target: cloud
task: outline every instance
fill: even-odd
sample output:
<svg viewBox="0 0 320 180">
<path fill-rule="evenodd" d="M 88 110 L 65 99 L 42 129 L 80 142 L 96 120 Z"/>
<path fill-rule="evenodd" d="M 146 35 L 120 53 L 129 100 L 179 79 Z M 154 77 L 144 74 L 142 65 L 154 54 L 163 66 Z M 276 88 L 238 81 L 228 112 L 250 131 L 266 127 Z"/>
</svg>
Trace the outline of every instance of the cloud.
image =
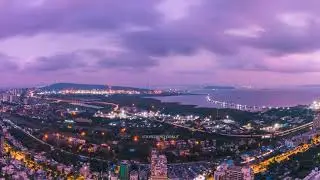
<svg viewBox="0 0 320 180">
<path fill-rule="evenodd" d="M 11 57 L 7 55 L 3 54 L 0 53 L 0 72 L 8 72 L 13 71 L 11 72 L 16 72 L 19 68 L 18 64 L 15 62 L 15 58 Z"/>
<path fill-rule="evenodd" d="M 157 12 L 154 8 L 158 1 L 140 0 L 139 3 L 129 3 L 125 0 L 119 0 L 115 1 L 111 0 L 97 0 L 93 1 L 81 0 L 53 0 L 37 1 L 37 3 L 32 0 L 20 1 L 22 0 L 4 0 L 0 7 L 0 24 L 1 28 L 0 33 L 0 38 L 1 38 L 19 35 L 34 35 L 40 33 L 56 32 L 58 33 L 92 31 L 99 32 L 103 32 L 107 30 L 115 30 L 130 24 L 145 26 L 153 25 L 159 21 L 159 17 Z"/>
<path fill-rule="evenodd" d="M 278 16 L 279 20 L 283 23 L 287 25 L 292 27 L 303 28 L 308 27 L 310 23 L 314 20 L 313 16 L 307 13 L 296 12 L 294 13 L 283 13 Z"/>
<path fill-rule="evenodd" d="M 58 54 L 46 57 L 39 57 L 37 58 L 31 62 L 27 63 L 26 68 L 28 71 L 45 72 L 55 71 L 64 70 L 68 70 L 80 68 L 87 65 L 86 64 L 86 63 L 82 58 L 77 52 L 71 52 L 73 53 L 62 54 Z"/>
<path fill-rule="evenodd" d="M 319 3 L 314 1 L 300 5 L 298 1 L 293 2 L 285 0 L 272 0 L 267 2 L 259 2 L 251 0 L 247 0 L 240 3 L 227 0 L 203 0 L 195 6 L 188 7 L 188 14 L 185 14 L 172 22 L 163 23 L 159 23 L 145 31 L 124 34 L 123 37 L 124 46 L 138 52 L 156 56 L 166 56 L 174 54 L 181 55 L 189 55 L 193 54 L 200 49 L 205 49 L 218 54 L 227 55 L 236 54 L 242 47 L 251 47 L 261 49 L 267 51 L 271 56 L 295 52 L 299 52 L 312 51 L 320 48 L 319 44 L 313 39 L 320 39 L 318 33 L 320 26 L 316 21 L 310 21 L 318 12 L 311 7 Z M 308 24 L 308 29 L 301 30 L 300 26 Z M 298 17 L 296 24 L 291 20 Z M 308 10 L 313 12 L 304 13 L 300 13 Z M 288 26 L 289 23 L 294 26 Z"/>
<path fill-rule="evenodd" d="M 320 61 L 318 60 L 320 57 L 320 50 L 312 53 L 294 53 L 289 55 L 283 56 L 270 56 L 266 53 L 262 51 L 249 48 L 243 48 L 237 55 L 231 56 L 220 56 L 220 59 L 216 61 L 219 68 L 226 69 L 248 71 L 263 72 L 267 71 L 271 72 L 280 73 L 295 74 L 320 72 Z"/>
<path fill-rule="evenodd" d="M 258 26 L 253 26 L 255 25 L 251 26 L 250 26 L 246 28 L 234 28 L 225 30 L 224 33 L 228 35 L 235 36 L 244 37 L 253 38 L 257 38 L 259 37 L 261 33 L 265 32 L 266 31 L 262 28 Z"/>
<path fill-rule="evenodd" d="M 26 63 L 24 71 L 33 72 L 42 72 L 40 73 L 53 72 L 72 71 L 76 70 L 81 71 L 92 72 L 101 70 L 106 69 L 131 70 L 143 70 L 148 67 L 155 66 L 157 63 L 157 61 L 149 57 L 140 55 L 130 52 L 126 52 L 108 51 L 100 49 L 87 49 L 85 50 L 79 50 L 69 53 L 62 53 L 49 56 L 38 57 L 30 62 Z"/>
<path fill-rule="evenodd" d="M 184 77 L 177 72 L 197 74 L 195 81 L 201 80 L 213 72 L 223 79 L 225 72 L 232 74 L 249 72 L 253 74 L 278 73 L 294 74 L 299 73 L 315 73 L 319 72 L 318 60 L 320 48 L 320 28 L 319 13 L 320 1 L 316 0 L 303 1 L 297 0 L 271 0 L 267 1 L 247 0 L 239 1 L 229 0 L 174 1 L 162 0 L 139 0 L 139 4 L 121 0 L 97 0 L 93 1 L 81 0 L 4 0 L 0 6 L 0 41 L 7 42 L 0 45 L 3 53 L 15 57 L 19 57 L 19 63 L 25 64 L 24 72 L 50 73 L 54 79 L 55 73 L 70 71 L 89 74 L 98 74 L 109 71 L 121 73 L 132 74 L 132 79 L 139 79 L 137 73 L 156 72 L 158 77 L 165 76 L 169 80 L 173 79 L 177 82 Z M 17 60 L 8 58 L 2 64 L 14 62 L 12 68 Z M 31 48 L 24 48 L 20 46 L 28 46 Z M 224 81 L 233 81 L 229 79 Z"/>
</svg>

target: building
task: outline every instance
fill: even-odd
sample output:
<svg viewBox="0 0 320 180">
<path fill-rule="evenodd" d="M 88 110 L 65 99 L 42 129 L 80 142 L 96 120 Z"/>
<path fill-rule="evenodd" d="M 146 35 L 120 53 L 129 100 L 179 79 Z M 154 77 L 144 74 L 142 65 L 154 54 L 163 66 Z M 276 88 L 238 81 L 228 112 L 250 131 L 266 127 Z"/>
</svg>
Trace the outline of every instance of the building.
<svg viewBox="0 0 320 180">
<path fill-rule="evenodd" d="M 84 164 L 80 170 L 80 174 L 86 178 L 90 175 L 90 165 L 88 164 Z"/>
<path fill-rule="evenodd" d="M 214 174 L 214 180 L 225 180 L 226 176 L 226 172 L 224 171 L 215 171 Z"/>
<path fill-rule="evenodd" d="M 244 167 L 232 165 L 228 165 L 224 163 L 221 165 L 220 165 L 214 173 L 214 179 L 217 180 L 252 180 L 254 179 L 254 175 L 253 170 L 249 167 Z"/>
<path fill-rule="evenodd" d="M 225 180 L 226 178 L 226 172 L 228 168 L 228 165 L 225 163 L 221 164 L 221 165 L 217 167 L 217 169 L 214 173 L 214 180 Z"/>
<path fill-rule="evenodd" d="M 110 176 L 109 180 L 118 180 L 118 176 L 114 173 L 111 173 Z"/>
<path fill-rule="evenodd" d="M 130 180 L 139 180 L 139 175 L 137 171 L 134 171 L 130 172 Z"/>
<path fill-rule="evenodd" d="M 11 95 L 9 97 L 9 102 L 12 103 L 14 102 L 14 97 L 15 96 Z"/>
<path fill-rule="evenodd" d="M 23 100 L 23 104 L 26 105 L 29 103 L 29 99 L 28 98 L 24 98 Z"/>
<path fill-rule="evenodd" d="M 9 97 L 8 94 L 3 93 L 2 95 L 1 93 L 1 101 L 3 102 L 7 102 Z"/>
<path fill-rule="evenodd" d="M 317 108 L 315 118 L 313 120 L 313 129 L 315 130 L 319 130 L 320 128 L 320 110 L 318 109 Z"/>
<path fill-rule="evenodd" d="M 248 166 L 246 167 L 242 167 L 241 172 L 242 170 L 243 180 L 254 180 L 254 174 L 253 170 L 249 167 Z"/>
<path fill-rule="evenodd" d="M 156 150 L 152 150 L 151 155 L 151 180 L 164 180 L 168 179 L 167 170 L 167 159 L 165 155 L 159 155 L 157 151 Z"/>
<path fill-rule="evenodd" d="M 4 152 L 4 135 L 1 131 L 0 133 L 0 157 L 2 157 Z"/>
<path fill-rule="evenodd" d="M 317 167 L 313 170 L 312 170 L 310 174 L 306 176 L 303 180 L 316 180 L 320 179 L 320 171 Z"/>
<path fill-rule="evenodd" d="M 139 173 L 139 180 L 148 180 L 148 172 L 145 170 L 141 170 Z"/>
<path fill-rule="evenodd" d="M 129 180 L 129 164 L 125 163 L 121 163 L 120 168 L 120 180 Z"/>
<path fill-rule="evenodd" d="M 315 116 L 313 120 L 313 130 L 317 130 L 320 129 L 320 101 L 314 101 L 312 105 L 311 104 L 311 108 L 315 111 Z"/>
</svg>

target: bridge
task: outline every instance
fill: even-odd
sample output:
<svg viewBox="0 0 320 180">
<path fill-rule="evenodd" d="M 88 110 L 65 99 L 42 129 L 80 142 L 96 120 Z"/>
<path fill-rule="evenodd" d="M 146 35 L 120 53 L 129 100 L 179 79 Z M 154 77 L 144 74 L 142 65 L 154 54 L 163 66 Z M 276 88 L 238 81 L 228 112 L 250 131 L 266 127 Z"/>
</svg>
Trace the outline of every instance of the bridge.
<svg viewBox="0 0 320 180">
<path fill-rule="evenodd" d="M 252 106 L 243 104 L 239 104 L 230 102 L 216 100 L 212 97 L 209 95 L 206 96 L 206 101 L 213 104 L 217 105 L 218 107 L 225 108 L 235 109 L 245 111 L 254 112 L 261 111 L 269 109 L 271 109 L 271 107 L 263 106 Z"/>
</svg>

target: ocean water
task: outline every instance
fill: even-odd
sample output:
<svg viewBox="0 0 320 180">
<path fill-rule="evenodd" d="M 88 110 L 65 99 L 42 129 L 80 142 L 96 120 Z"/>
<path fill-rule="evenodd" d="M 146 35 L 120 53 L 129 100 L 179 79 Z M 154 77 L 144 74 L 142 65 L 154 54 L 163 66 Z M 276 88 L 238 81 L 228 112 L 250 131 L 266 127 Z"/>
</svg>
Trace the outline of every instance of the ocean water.
<svg viewBox="0 0 320 180">
<path fill-rule="evenodd" d="M 197 95 L 166 96 L 168 97 L 154 97 L 164 102 L 177 102 L 182 104 L 195 105 L 202 107 L 218 107 L 214 104 L 206 101 L 206 96 L 209 94 L 214 100 L 245 105 L 252 106 L 289 107 L 299 105 L 306 105 L 310 104 L 315 100 L 320 100 L 320 88 L 298 88 L 296 89 L 245 89 L 223 90 L 190 90 L 190 92 Z"/>
</svg>

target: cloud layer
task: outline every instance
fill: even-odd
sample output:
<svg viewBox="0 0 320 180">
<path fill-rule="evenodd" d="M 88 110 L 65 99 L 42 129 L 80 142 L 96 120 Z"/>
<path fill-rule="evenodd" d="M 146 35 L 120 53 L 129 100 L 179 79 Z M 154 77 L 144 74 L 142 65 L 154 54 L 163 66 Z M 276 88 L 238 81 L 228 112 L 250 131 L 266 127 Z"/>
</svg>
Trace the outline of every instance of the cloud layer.
<svg viewBox="0 0 320 180">
<path fill-rule="evenodd" d="M 109 81 L 115 84 L 143 84 L 151 78 L 154 84 L 192 83 L 253 84 L 258 86 L 288 84 L 317 83 L 317 76 L 320 72 L 320 34 L 319 1 L 313 0 L 306 2 L 295 0 L 272 0 L 266 1 L 246 0 L 239 2 L 228 0 L 201 0 L 181 1 L 159 0 L 154 1 L 144 0 L 138 0 L 139 4 L 121 0 L 96 0 L 92 1 L 82 0 L 1 0 L 0 5 L 0 73 L 10 77 L 10 72 L 19 80 L 5 83 L 20 84 L 27 79 L 32 83 L 59 81 L 73 81 L 83 77 L 83 82 L 102 82 L 99 77 L 107 76 Z M 42 75 L 40 80 L 36 75 Z"/>
</svg>

